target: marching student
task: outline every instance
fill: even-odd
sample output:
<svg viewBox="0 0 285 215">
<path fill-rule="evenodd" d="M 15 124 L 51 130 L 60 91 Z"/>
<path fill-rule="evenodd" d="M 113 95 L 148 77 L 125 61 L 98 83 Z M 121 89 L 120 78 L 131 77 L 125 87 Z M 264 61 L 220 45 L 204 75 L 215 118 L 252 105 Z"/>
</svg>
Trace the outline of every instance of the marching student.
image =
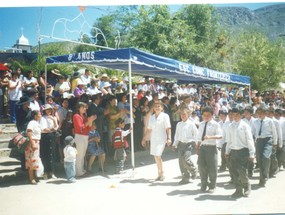
<svg viewBox="0 0 285 215">
<path fill-rule="evenodd" d="M 275 177 L 275 176 L 279 170 L 277 158 L 277 152 L 278 148 L 281 148 L 283 143 L 282 142 L 282 137 L 281 124 L 274 116 L 275 110 L 273 109 L 268 109 L 267 112 L 267 117 L 271 118 L 273 121 L 276 129 L 277 137 L 277 146 L 272 148 L 272 153 L 270 159 L 270 166 L 269 177 L 271 178 Z"/>
<path fill-rule="evenodd" d="M 236 190 L 232 195 L 233 198 L 238 198 L 243 196 L 248 197 L 250 193 L 251 189 L 250 181 L 249 180 L 247 171 L 248 167 L 248 162 L 253 161 L 255 152 L 254 142 L 252 133 L 249 125 L 245 121 L 241 120 L 243 112 L 243 109 L 233 108 L 232 113 L 234 121 L 229 125 L 227 136 L 227 142 L 225 156 L 229 160 L 234 184 L 235 184 Z"/>
<path fill-rule="evenodd" d="M 191 173 L 191 179 L 195 179 L 197 175 L 197 168 L 194 164 L 191 159 L 192 152 L 196 149 L 196 143 L 198 132 L 198 131 L 194 122 L 189 119 L 190 114 L 190 110 L 187 108 L 180 110 L 180 116 L 182 121 L 178 122 L 175 133 L 173 145 L 172 146 L 173 150 L 177 149 L 178 153 L 179 163 L 180 170 L 182 175 L 182 179 L 179 183 L 180 185 L 189 183 L 190 175 Z"/>
<path fill-rule="evenodd" d="M 267 117 L 266 116 L 266 108 L 262 106 L 258 107 L 256 111 L 256 115 L 258 118 L 254 123 L 254 135 L 256 139 L 256 155 L 257 163 L 259 164 L 260 168 L 260 179 L 259 184 L 261 187 L 265 187 L 266 181 L 267 181 L 269 177 L 270 161 L 270 157 L 272 153 L 272 147 L 277 147 L 277 134 L 275 126 L 273 120 Z"/>
<path fill-rule="evenodd" d="M 253 131 L 253 127 L 254 121 L 257 119 L 253 117 L 253 111 L 254 113 L 253 107 L 249 106 L 248 106 L 244 109 L 244 113 L 243 116 L 244 116 L 243 120 L 250 126 L 252 134 L 254 135 Z M 248 164 L 248 176 L 251 177 L 253 176 L 254 162 L 255 161 L 249 161 Z M 257 164 L 256 164 L 257 166 L 259 165 Z M 254 136 L 253 137 L 255 140 Z"/>
<path fill-rule="evenodd" d="M 218 140 L 222 138 L 222 130 L 219 124 L 215 120 L 214 122 L 213 116 L 214 112 L 212 107 L 207 106 L 203 108 L 202 113 L 203 122 L 201 124 L 199 128 L 198 135 L 198 143 L 197 147 L 198 157 L 198 167 L 201 179 L 201 190 L 202 192 L 206 191 L 207 187 L 209 187 L 208 192 L 212 194 L 215 190 L 216 186 L 217 172 L 218 172 L 217 167 L 217 160 L 218 162 L 217 153 L 217 144 Z M 211 181 L 208 183 L 208 179 Z"/>
</svg>

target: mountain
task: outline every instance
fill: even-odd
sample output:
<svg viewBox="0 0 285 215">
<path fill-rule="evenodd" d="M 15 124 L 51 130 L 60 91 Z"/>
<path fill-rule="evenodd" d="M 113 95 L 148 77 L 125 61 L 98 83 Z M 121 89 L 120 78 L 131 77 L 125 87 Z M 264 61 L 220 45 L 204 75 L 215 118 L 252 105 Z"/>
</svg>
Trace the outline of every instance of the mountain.
<svg viewBox="0 0 285 215">
<path fill-rule="evenodd" d="M 263 33 L 267 35 L 270 40 L 275 40 L 281 36 L 285 36 L 285 3 L 277 4 L 260 8 L 255 10 L 251 10 L 247 8 L 243 7 L 217 7 L 214 13 L 218 16 L 219 24 L 225 28 L 229 28 L 233 31 L 248 30 L 256 30 Z"/>
</svg>

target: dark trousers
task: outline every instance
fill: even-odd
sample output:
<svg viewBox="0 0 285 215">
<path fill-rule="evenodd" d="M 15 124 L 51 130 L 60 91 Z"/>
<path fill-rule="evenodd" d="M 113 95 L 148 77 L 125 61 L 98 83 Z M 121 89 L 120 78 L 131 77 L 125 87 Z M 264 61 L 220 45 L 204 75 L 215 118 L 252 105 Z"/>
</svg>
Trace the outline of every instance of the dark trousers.
<svg viewBox="0 0 285 215">
<path fill-rule="evenodd" d="M 272 138 L 270 137 L 266 138 L 261 138 L 256 140 L 256 158 L 260 168 L 260 181 L 263 182 L 269 178 L 270 161 L 270 157 L 272 153 Z"/>
<path fill-rule="evenodd" d="M 11 120 L 12 123 L 16 123 L 16 102 L 18 101 L 15 101 L 9 100 L 9 109 Z"/>
<path fill-rule="evenodd" d="M 205 186 L 209 186 L 210 189 L 214 189 L 216 187 L 217 171 L 218 173 L 217 166 L 218 164 L 217 159 L 217 150 L 216 146 L 205 146 L 201 145 L 199 152 L 198 161 L 198 167 L 201 180 L 202 187 Z M 208 185 L 208 177 L 210 182 Z"/>
<path fill-rule="evenodd" d="M 278 169 L 277 153 L 277 147 L 272 147 L 272 152 L 270 158 L 270 168 L 269 175 L 271 176 L 275 175 L 278 171 L 279 167 Z"/>
<path fill-rule="evenodd" d="M 179 142 L 177 149 L 178 149 L 178 155 L 179 165 L 183 180 L 184 179 L 189 181 L 190 175 L 191 172 L 191 175 L 196 175 L 197 171 L 197 169 L 191 159 L 191 155 L 193 154 L 194 146 L 195 143 L 193 142 L 185 143 Z"/>
<path fill-rule="evenodd" d="M 224 143 L 221 150 L 221 167 L 219 168 L 225 169 L 227 169 L 225 168 L 229 165 L 227 165 L 227 161 L 225 157 L 225 153 L 226 145 L 228 143 Z"/>
<path fill-rule="evenodd" d="M 276 155 L 278 164 L 278 166 L 280 169 L 282 165 L 284 169 L 285 167 L 285 144 L 284 146 L 285 142 L 284 140 L 283 142 L 283 147 L 281 149 L 277 149 Z"/>
<path fill-rule="evenodd" d="M 244 149 L 236 150 L 231 150 L 229 160 L 230 160 L 231 168 L 233 179 L 233 181 L 236 187 L 236 189 L 242 191 L 243 188 L 247 188 L 251 185 L 250 184 L 247 172 L 248 166 L 249 152 L 248 148 L 242 148 Z"/>
<path fill-rule="evenodd" d="M 40 146 L 40 157 L 41 157 L 44 168 L 44 172 L 49 173 L 54 173 L 55 167 L 55 155 L 56 151 L 55 138 L 55 134 L 53 133 L 42 133 L 41 137 Z"/>
</svg>

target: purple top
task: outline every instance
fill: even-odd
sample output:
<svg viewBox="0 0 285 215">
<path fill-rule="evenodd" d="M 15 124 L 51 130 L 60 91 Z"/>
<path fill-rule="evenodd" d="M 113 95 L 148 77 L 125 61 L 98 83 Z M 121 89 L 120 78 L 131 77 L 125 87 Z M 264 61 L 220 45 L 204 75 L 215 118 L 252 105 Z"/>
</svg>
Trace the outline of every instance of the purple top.
<svg viewBox="0 0 285 215">
<path fill-rule="evenodd" d="M 76 87 L 74 91 L 74 95 L 75 97 L 79 97 L 86 92 L 85 91 L 84 89 L 81 90 L 80 88 Z"/>
</svg>

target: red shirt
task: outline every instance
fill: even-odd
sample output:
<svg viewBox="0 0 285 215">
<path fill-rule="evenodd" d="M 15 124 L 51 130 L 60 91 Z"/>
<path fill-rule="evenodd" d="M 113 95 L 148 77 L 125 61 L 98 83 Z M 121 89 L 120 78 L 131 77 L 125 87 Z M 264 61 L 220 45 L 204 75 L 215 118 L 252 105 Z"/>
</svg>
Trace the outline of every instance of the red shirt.
<svg viewBox="0 0 285 215">
<path fill-rule="evenodd" d="M 87 137 L 90 130 L 91 130 L 91 126 L 85 126 L 86 121 L 87 123 L 87 118 L 83 118 L 82 116 L 78 114 L 74 114 L 73 118 L 74 130 L 75 134 L 86 135 Z"/>
</svg>

